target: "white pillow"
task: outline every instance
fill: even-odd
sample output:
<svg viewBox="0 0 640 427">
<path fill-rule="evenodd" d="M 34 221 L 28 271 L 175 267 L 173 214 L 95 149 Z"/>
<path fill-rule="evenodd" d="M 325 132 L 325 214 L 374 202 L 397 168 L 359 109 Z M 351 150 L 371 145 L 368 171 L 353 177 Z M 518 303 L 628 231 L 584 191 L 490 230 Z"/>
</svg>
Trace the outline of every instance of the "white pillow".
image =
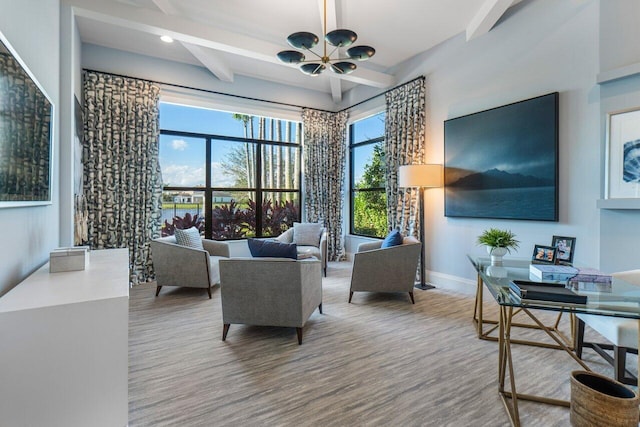
<svg viewBox="0 0 640 427">
<path fill-rule="evenodd" d="M 293 231 L 293 242 L 300 246 L 318 246 L 320 241 L 321 233 L 323 226 L 319 223 L 294 223 Z"/>
<path fill-rule="evenodd" d="M 202 240 L 199 231 L 194 227 L 185 230 L 181 229 L 175 229 L 174 234 L 178 245 L 199 249 L 204 249 L 202 244 Z"/>
</svg>

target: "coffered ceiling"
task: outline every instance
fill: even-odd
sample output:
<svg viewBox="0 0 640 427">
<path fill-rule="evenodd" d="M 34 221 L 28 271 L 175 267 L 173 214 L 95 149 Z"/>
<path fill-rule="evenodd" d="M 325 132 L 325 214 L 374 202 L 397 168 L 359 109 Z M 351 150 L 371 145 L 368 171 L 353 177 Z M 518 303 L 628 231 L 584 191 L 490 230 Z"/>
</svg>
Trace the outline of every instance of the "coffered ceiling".
<svg viewBox="0 0 640 427">
<path fill-rule="evenodd" d="M 349 75 L 339 75 L 327 70 L 317 78 L 304 75 L 296 66 L 283 64 L 275 57 L 278 51 L 290 49 L 285 38 L 293 32 L 307 31 L 323 37 L 323 0 L 66 0 L 73 8 L 83 42 L 169 60 L 202 66 L 210 70 L 211 78 L 231 83 L 238 75 L 295 86 L 331 94 L 335 102 L 340 102 L 343 93 L 357 85 L 365 85 L 383 89 L 395 85 L 394 66 L 460 33 L 466 33 L 467 40 L 480 37 L 491 29 L 509 7 L 520 0 L 404 0 L 395 2 L 375 0 L 327 0 L 327 29 L 348 28 L 359 34 L 357 44 L 372 45 L 377 53 L 369 61 L 357 63 L 358 69 Z M 160 41 L 160 35 L 170 35 L 174 40 L 173 44 Z"/>
</svg>

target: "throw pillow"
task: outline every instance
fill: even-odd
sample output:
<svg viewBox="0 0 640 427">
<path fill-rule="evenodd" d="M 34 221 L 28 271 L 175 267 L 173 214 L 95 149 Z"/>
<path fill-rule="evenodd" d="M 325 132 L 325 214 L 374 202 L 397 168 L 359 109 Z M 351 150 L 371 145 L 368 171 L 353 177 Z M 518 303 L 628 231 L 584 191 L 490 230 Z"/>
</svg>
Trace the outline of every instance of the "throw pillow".
<svg viewBox="0 0 640 427">
<path fill-rule="evenodd" d="M 322 228 L 322 224 L 318 223 L 294 223 L 293 231 L 293 242 L 301 246 L 318 246 L 320 240 Z"/>
<path fill-rule="evenodd" d="M 276 257 L 297 259 L 297 246 L 294 242 L 290 244 L 286 243 L 282 243 L 274 240 L 268 240 L 249 238 L 247 242 L 252 256 L 255 257 Z"/>
<path fill-rule="evenodd" d="M 382 243 L 381 248 L 386 248 L 395 246 L 400 245 L 403 243 L 403 237 L 401 233 L 397 230 L 393 230 L 386 236 Z"/>
<path fill-rule="evenodd" d="M 199 232 L 197 228 L 193 227 L 184 230 L 182 229 L 175 229 L 174 235 L 176 239 L 176 244 L 184 246 L 199 249 L 203 249 L 202 239 Z"/>
</svg>

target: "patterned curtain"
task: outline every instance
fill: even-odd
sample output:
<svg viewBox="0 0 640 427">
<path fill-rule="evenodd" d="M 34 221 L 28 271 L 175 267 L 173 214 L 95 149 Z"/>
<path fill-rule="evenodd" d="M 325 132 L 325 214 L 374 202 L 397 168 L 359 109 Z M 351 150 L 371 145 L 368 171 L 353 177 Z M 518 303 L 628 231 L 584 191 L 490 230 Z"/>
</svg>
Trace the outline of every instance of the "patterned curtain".
<svg viewBox="0 0 640 427">
<path fill-rule="evenodd" d="M 343 205 L 346 152 L 346 126 L 348 114 L 344 112 L 335 113 L 304 109 L 302 115 L 304 130 L 304 152 L 305 206 L 307 221 L 312 222 L 323 221 L 327 230 L 327 255 L 329 261 L 339 261 L 345 258 L 342 238 Z"/>
<path fill-rule="evenodd" d="M 159 87 L 151 82 L 89 71 L 84 72 L 84 140 L 83 144 L 84 190 L 88 211 L 88 243 L 94 249 L 129 247 L 130 259 L 130 280 L 133 285 L 147 280 L 152 274 L 152 263 L 150 255 L 149 240 L 159 236 L 161 212 L 161 179 L 159 163 L 159 138 L 158 115 Z"/>
<path fill-rule="evenodd" d="M 426 102 L 426 83 L 423 77 L 389 91 L 386 96 L 385 145 L 384 149 L 387 166 L 386 175 L 387 184 L 386 188 L 388 224 L 390 229 L 399 229 L 403 234 L 418 237 L 420 233 L 421 219 L 418 213 L 419 206 L 418 189 L 399 189 L 397 183 L 397 175 L 399 167 L 403 165 L 424 163 L 425 126 L 426 120 L 425 106 Z"/>
</svg>

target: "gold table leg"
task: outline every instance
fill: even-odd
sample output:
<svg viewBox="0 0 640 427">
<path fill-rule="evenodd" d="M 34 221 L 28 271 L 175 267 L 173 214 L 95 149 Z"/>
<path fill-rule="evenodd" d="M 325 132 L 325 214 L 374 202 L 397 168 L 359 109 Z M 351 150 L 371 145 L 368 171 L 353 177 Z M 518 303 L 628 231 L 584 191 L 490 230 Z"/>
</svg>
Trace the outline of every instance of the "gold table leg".
<svg viewBox="0 0 640 427">
<path fill-rule="evenodd" d="M 531 311 L 524 307 L 514 311 L 513 307 L 500 305 L 499 336 L 498 375 L 499 393 L 508 415 L 511 423 L 515 427 L 520 427 L 520 422 L 518 404 L 518 400 L 524 400 L 559 406 L 569 407 L 569 401 L 522 393 L 518 393 L 516 389 L 515 374 L 511 350 L 511 345 L 515 343 L 511 338 L 511 330 L 514 325 L 513 316 L 520 311 L 528 315 L 536 324 L 538 328 L 542 330 L 556 342 L 558 347 L 564 349 L 584 370 L 591 371 L 589 367 L 573 353 L 572 347 L 564 342 L 565 338 L 555 330 L 557 326 L 551 327 L 545 326 Z M 507 374 L 509 378 L 509 389 L 505 388 Z M 640 360 L 638 364 L 640 370 Z"/>
</svg>

